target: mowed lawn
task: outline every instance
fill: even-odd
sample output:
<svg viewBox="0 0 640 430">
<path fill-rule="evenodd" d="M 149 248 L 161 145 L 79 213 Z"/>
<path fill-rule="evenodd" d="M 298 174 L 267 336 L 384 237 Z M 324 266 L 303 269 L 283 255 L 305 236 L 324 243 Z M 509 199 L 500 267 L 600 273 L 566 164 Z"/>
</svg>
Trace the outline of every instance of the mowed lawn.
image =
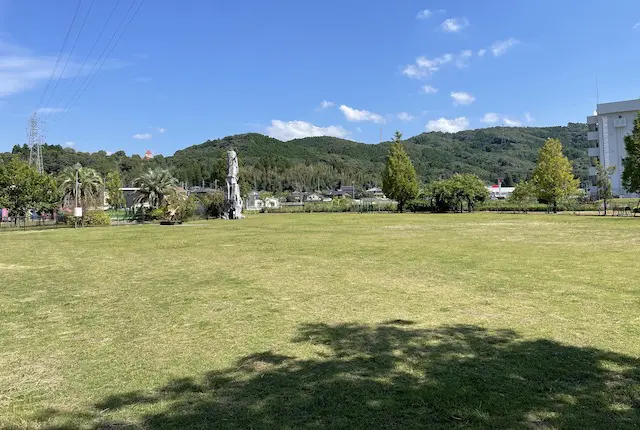
<svg viewBox="0 0 640 430">
<path fill-rule="evenodd" d="M 627 429 L 640 427 L 640 219 L 534 215 L 301 214 L 297 215 L 255 215 L 241 221 L 196 222 L 178 227 L 142 226 L 1 233 L 0 241 L 0 428 L 281 428 L 524 428 Z"/>
</svg>

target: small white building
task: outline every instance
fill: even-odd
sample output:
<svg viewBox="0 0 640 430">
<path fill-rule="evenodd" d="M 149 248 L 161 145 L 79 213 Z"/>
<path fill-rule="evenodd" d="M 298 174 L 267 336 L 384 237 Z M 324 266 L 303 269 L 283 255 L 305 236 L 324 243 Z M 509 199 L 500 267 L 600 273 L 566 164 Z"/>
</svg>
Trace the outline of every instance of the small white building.
<svg viewBox="0 0 640 430">
<path fill-rule="evenodd" d="M 491 200 L 506 199 L 513 193 L 515 187 L 506 187 L 494 184 L 486 187 L 489 194 Z"/>
<path fill-rule="evenodd" d="M 323 196 L 317 193 L 313 193 L 306 196 L 305 201 L 310 202 L 319 202 L 323 201 Z"/>
<path fill-rule="evenodd" d="M 276 198 L 270 197 L 268 197 L 264 199 L 264 208 L 267 209 L 276 209 L 281 207 L 281 201 Z"/>
<path fill-rule="evenodd" d="M 246 210 L 251 211 L 259 211 L 263 209 L 264 205 L 264 201 L 260 199 L 259 198 L 259 193 L 254 191 L 249 193 L 246 199 Z"/>
<path fill-rule="evenodd" d="M 615 171 L 611 177 L 612 189 L 614 194 L 622 196 L 632 196 L 622 185 L 622 159 L 626 157 L 626 151 L 624 145 L 624 137 L 632 133 L 635 118 L 640 110 L 640 99 L 598 104 L 595 114 L 587 117 L 588 130 L 587 135 L 587 140 L 593 142 L 594 146 L 587 149 L 592 165 L 589 169 L 592 184 L 596 184 L 596 170 L 595 166 L 598 162 L 605 167 L 616 166 Z M 598 191 L 593 185 L 590 192 L 594 194 Z"/>
</svg>

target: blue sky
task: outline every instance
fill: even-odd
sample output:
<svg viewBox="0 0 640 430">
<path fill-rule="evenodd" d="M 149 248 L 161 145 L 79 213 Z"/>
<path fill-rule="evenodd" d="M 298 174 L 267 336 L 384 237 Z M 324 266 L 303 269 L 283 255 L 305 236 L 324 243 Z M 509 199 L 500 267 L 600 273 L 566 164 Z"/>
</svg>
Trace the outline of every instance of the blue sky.
<svg viewBox="0 0 640 430">
<path fill-rule="evenodd" d="M 38 1 L 0 0 L 0 152 L 24 141 L 28 115 L 39 106 L 47 127 L 47 141 L 86 151 L 104 150 L 143 154 L 146 149 L 169 155 L 178 149 L 210 139 L 245 132 L 260 132 L 284 139 L 324 133 L 370 143 L 389 138 L 397 128 L 409 137 L 430 130 L 453 131 L 497 125 L 560 125 L 584 120 L 595 109 L 597 75 L 601 102 L 639 98 L 640 1 L 617 0 L 614 8 L 601 1 L 450 1 L 363 1 L 359 0 L 277 1 L 146 0 L 95 78 L 90 72 L 112 36 L 131 5 L 135 11 L 138 0 L 105 1 L 83 0 L 58 67 L 55 79 L 44 93 L 77 5 L 77 0 Z M 106 22 L 106 28 L 92 53 L 91 48 Z M 86 22 L 71 50 L 85 16 Z M 83 93 L 81 83 L 90 83 Z"/>
</svg>

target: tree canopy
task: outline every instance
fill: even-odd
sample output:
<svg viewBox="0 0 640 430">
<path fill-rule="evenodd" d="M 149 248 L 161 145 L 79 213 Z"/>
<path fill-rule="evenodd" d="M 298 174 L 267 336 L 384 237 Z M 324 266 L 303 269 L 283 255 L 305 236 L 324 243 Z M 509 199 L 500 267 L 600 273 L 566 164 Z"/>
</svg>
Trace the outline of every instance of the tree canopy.
<svg viewBox="0 0 640 430">
<path fill-rule="evenodd" d="M 394 142 L 390 147 L 386 164 L 382 174 L 382 178 L 383 190 L 386 196 L 395 200 L 398 202 L 398 211 L 402 212 L 406 203 L 416 197 L 419 190 L 419 186 L 415 170 L 402 144 L 402 135 L 398 130 L 394 136 Z"/>
<path fill-rule="evenodd" d="M 59 200 L 60 196 L 57 190 L 55 181 L 48 175 L 39 173 L 25 162 L 14 157 L 4 163 L 0 163 L 0 206 L 8 208 L 11 214 L 15 216 L 24 216 L 27 210 L 34 209 L 41 211 L 49 210 L 54 208 Z"/>
<path fill-rule="evenodd" d="M 452 210 L 463 212 L 465 203 L 468 211 L 473 211 L 476 203 L 488 199 L 489 195 L 484 183 L 481 179 L 472 174 L 455 174 L 451 178 L 435 181 L 428 184 L 423 193 L 424 198 L 431 201 L 431 205 L 437 212 L 444 212 Z"/>
<path fill-rule="evenodd" d="M 63 194 L 63 204 L 70 206 L 77 203 L 85 209 L 95 206 L 101 203 L 99 201 L 103 187 L 103 180 L 96 170 L 76 164 L 77 165 L 66 167 L 59 176 L 60 188 Z M 76 180 L 79 182 L 76 190 Z"/>
<path fill-rule="evenodd" d="M 622 161 L 623 170 L 622 175 L 622 184 L 629 192 L 636 193 L 640 193 L 640 112 L 634 121 L 634 127 L 632 133 L 624 138 L 626 156 Z"/>
<path fill-rule="evenodd" d="M 176 180 L 167 169 L 158 169 L 156 170 L 150 170 L 139 177 L 136 182 L 140 189 L 138 192 L 138 201 L 141 203 L 148 203 L 153 208 L 158 208 L 164 205 L 168 196 L 174 191 L 177 184 Z"/>
<path fill-rule="evenodd" d="M 119 171 L 124 186 L 133 186 L 136 179 L 150 169 L 168 169 L 179 182 L 189 185 L 220 185 L 224 183 L 226 172 L 225 151 L 233 147 L 237 151 L 241 162 L 240 182 L 243 193 L 253 188 L 272 192 L 300 190 L 334 189 L 353 182 L 360 187 L 379 186 L 391 142 L 368 144 L 331 137 L 311 137 L 284 142 L 261 134 L 251 133 L 226 137 L 187 147 L 170 156 L 157 155 L 148 161 L 136 154 L 129 156 L 122 150 L 111 154 L 104 151 L 88 153 L 56 145 L 43 145 L 42 150 L 45 171 L 57 176 L 63 169 L 76 163 L 96 170 L 102 178 L 112 171 Z M 499 177 L 504 177 L 503 186 L 511 186 L 520 181 L 528 179 L 535 165 L 537 154 L 548 136 L 559 139 L 577 174 L 584 179 L 588 178 L 589 159 L 587 153 L 589 143 L 586 139 L 587 128 L 585 124 L 571 123 L 563 127 L 497 127 L 453 133 L 424 133 L 402 141 L 403 145 L 415 168 L 418 180 L 423 183 L 450 177 L 456 173 L 473 173 L 485 182 L 492 182 Z M 28 159 L 29 149 L 26 145 L 15 145 L 12 152 L 23 159 Z M 3 153 L 0 158 L 8 158 L 11 154 Z"/>
<path fill-rule="evenodd" d="M 563 155 L 561 142 L 557 139 L 549 138 L 540 150 L 536 167 L 533 174 L 533 183 L 536 187 L 538 198 L 542 201 L 552 204 L 555 212 L 558 202 L 570 196 L 576 192 L 579 182 L 574 176 L 572 166 L 567 157 Z"/>
<path fill-rule="evenodd" d="M 126 205 L 126 201 L 122 190 L 121 189 L 123 185 L 122 182 L 119 171 L 116 170 L 108 173 L 106 177 L 105 189 L 107 193 L 107 203 L 112 207 L 117 208 L 121 208 Z"/>
</svg>

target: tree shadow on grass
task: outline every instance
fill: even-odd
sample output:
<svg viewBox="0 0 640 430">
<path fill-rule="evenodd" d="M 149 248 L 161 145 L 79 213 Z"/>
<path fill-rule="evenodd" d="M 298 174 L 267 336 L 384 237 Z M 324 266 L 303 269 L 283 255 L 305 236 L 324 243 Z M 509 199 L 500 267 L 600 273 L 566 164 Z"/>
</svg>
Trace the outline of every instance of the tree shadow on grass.
<svg viewBox="0 0 640 430">
<path fill-rule="evenodd" d="M 640 427 L 640 360 L 596 349 L 563 345 L 549 340 L 524 340 L 510 330 L 492 331 L 476 326 L 451 326 L 431 330 L 415 328 L 411 321 L 390 321 L 376 326 L 349 324 L 334 325 L 310 324 L 301 326 L 294 342 L 316 345 L 318 352 L 314 358 L 297 358 L 266 352 L 250 355 L 238 361 L 235 367 L 194 378 L 179 379 L 148 393 L 135 392 L 113 395 L 75 416 L 60 414 L 52 418 L 58 423 L 67 422 L 50 428 L 73 428 L 91 414 L 94 428 L 200 429 L 209 428 L 295 429 L 300 428 L 404 428 L 565 428 L 586 429 L 597 428 L 628 429 Z M 131 417 L 134 424 L 106 420 L 113 413 Z M 48 422 L 56 413 L 49 411 Z"/>
</svg>

